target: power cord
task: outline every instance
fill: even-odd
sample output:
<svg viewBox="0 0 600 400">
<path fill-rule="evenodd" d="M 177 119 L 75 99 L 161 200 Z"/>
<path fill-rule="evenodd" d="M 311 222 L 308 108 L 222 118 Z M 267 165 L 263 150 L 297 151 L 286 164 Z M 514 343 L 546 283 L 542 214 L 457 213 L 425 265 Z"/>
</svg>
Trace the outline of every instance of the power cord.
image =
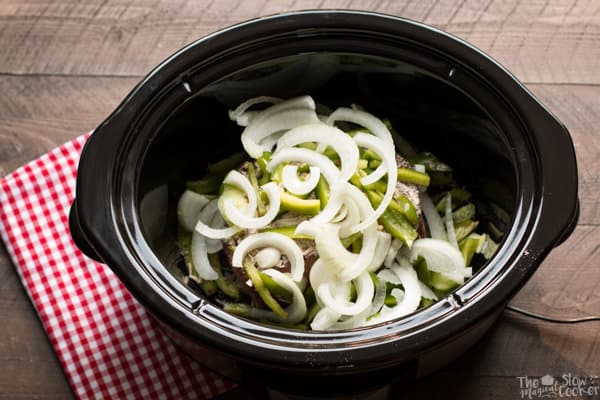
<svg viewBox="0 0 600 400">
<path fill-rule="evenodd" d="M 590 316 L 578 318 L 562 318 L 552 317 L 540 314 L 509 305 L 506 308 L 507 310 L 527 316 L 533 318 L 549 322 L 564 324 L 574 324 L 579 323 L 596 321 L 600 321 L 600 316 Z"/>
</svg>

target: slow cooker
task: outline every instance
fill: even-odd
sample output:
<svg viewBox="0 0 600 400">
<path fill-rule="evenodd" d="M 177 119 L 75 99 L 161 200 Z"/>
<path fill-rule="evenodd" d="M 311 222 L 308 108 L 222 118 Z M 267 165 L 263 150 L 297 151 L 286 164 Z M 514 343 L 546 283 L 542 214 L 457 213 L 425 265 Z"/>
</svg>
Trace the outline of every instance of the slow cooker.
<svg viewBox="0 0 600 400">
<path fill-rule="evenodd" d="M 194 359 L 239 383 L 261 399 L 269 390 L 296 396 L 328 398 L 361 393 L 424 376 L 456 359 L 490 328 L 508 302 L 536 270 L 547 254 L 570 234 L 578 219 L 577 168 L 573 145 L 567 129 L 513 75 L 494 60 L 465 41 L 432 27 L 399 17 L 361 11 L 309 10 L 278 14 L 247 21 L 203 37 L 170 56 L 140 81 L 107 119 L 97 127 L 85 145 L 78 168 L 76 194 L 69 220 L 74 240 L 86 255 L 109 266 L 132 294 L 162 326 L 166 334 Z M 495 181 L 504 189 L 496 194 L 511 217 L 498 251 L 475 275 L 451 294 L 427 308 L 400 319 L 371 327 L 331 332 L 303 331 L 270 326 L 231 315 L 182 283 L 172 272 L 176 230 L 176 204 L 187 180 L 201 175 L 208 164 L 240 150 L 239 128 L 227 118 L 227 111 L 250 97 L 264 95 L 286 98 L 307 93 L 331 107 L 359 104 L 377 114 L 387 116 L 402 136 L 446 159 L 474 192 Z"/>
</svg>

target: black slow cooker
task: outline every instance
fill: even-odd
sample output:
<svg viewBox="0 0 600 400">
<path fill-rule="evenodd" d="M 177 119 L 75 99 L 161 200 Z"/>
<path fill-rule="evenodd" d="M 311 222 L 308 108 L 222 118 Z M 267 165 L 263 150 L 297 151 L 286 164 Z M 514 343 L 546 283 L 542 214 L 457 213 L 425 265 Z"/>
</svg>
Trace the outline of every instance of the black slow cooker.
<svg viewBox="0 0 600 400">
<path fill-rule="evenodd" d="M 86 255 L 108 265 L 175 342 L 197 361 L 264 395 L 266 387 L 291 395 L 325 397 L 354 394 L 429 374 L 459 356 L 485 333 L 551 250 L 571 233 L 578 219 L 577 170 L 574 148 L 567 130 L 518 80 L 490 57 L 465 42 L 435 28 L 398 17 L 359 11 L 322 10 L 284 13 L 248 21 L 201 38 L 174 54 L 152 70 L 94 132 L 86 144 L 79 164 L 76 191 L 70 217 L 73 238 Z M 176 230 L 176 205 L 186 180 L 201 176 L 207 164 L 240 150 L 239 128 L 228 119 L 227 111 L 250 97 L 265 95 L 285 97 L 307 94 L 332 107 L 360 104 L 375 114 L 388 117 L 403 138 L 432 151 L 453 166 L 467 186 L 481 196 L 489 195 L 490 181 L 503 188 L 495 194 L 511 218 L 498 252 L 461 287 L 431 306 L 406 317 L 372 327 L 333 332 L 316 332 L 272 327 L 231 315 L 187 287 L 172 272 Z"/>
</svg>

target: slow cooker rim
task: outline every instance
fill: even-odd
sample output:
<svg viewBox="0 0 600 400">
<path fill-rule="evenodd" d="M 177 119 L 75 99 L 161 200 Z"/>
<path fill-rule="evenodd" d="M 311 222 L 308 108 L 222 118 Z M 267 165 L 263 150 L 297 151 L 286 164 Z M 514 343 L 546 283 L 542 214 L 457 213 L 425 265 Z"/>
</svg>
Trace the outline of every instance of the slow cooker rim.
<svg viewBox="0 0 600 400">
<path fill-rule="evenodd" d="M 297 12 L 287 14 L 279 14 L 273 17 L 259 18 L 259 19 L 242 24 L 241 25 L 230 29 L 243 29 L 256 23 L 265 23 L 271 19 L 269 18 L 284 18 L 287 16 L 293 16 L 295 19 L 301 15 L 314 15 L 313 12 L 305 12 L 300 14 Z M 141 82 L 137 89 L 142 89 L 147 82 L 153 78 L 162 66 L 166 66 L 172 58 L 171 58 L 162 64 L 150 74 L 148 78 Z M 363 15 L 369 15 L 373 17 L 380 18 L 381 14 L 359 12 L 361 13 L 346 11 L 342 12 L 347 16 Z M 202 43 L 209 38 L 205 38 L 197 41 L 180 52 L 176 53 L 174 57 L 179 56 L 189 49 Z M 535 263 L 530 265 L 525 273 L 521 273 L 519 281 L 522 281 L 525 275 L 533 273 L 537 266 Z M 127 103 L 134 100 L 133 99 L 137 93 L 141 93 L 137 90 L 134 90 L 134 93 L 125 100 L 123 104 L 120 108 L 122 112 L 127 106 Z M 163 310 L 157 309 L 153 310 L 158 312 L 157 314 L 161 316 L 161 318 L 165 317 L 169 320 L 172 320 L 170 313 L 160 312 Z M 130 289 L 135 287 L 141 282 L 133 282 L 130 277 L 121 276 L 121 278 L 130 283 L 131 285 Z M 113 256 L 103 251 L 101 254 L 106 258 L 110 266 L 110 260 Z M 410 21 L 396 17 L 391 17 L 393 21 L 401 20 L 403 22 L 408 22 L 415 25 L 414 21 Z M 416 23 L 420 29 L 423 28 L 430 32 L 432 31 L 431 27 Z M 119 225 L 120 223 L 116 214 L 113 209 L 113 222 Z M 180 328 L 186 330 L 185 323 L 182 326 L 182 321 L 174 321 L 176 325 L 180 325 Z M 484 55 L 486 59 L 490 60 L 492 65 L 498 68 L 498 64 L 485 55 Z M 328 11 L 318 11 L 317 14 L 323 15 L 323 13 L 328 13 Z M 460 308 L 460 312 L 464 312 L 467 308 L 464 307 Z M 152 299 L 146 299 L 148 303 L 153 303 Z M 101 250 L 102 245 L 96 246 Z M 130 262 L 135 262 L 137 261 L 129 259 Z M 223 31 L 221 32 L 214 35 L 223 34 Z M 436 31 L 436 34 L 440 34 L 440 31 Z M 271 362 L 271 356 L 267 357 Z M 90 235 L 91 238 L 95 237 L 95 235 Z M 511 289 L 514 293 L 515 288 Z M 143 292 L 140 296 L 144 297 Z M 230 30 L 226 30 L 225 32 L 230 32 Z M 442 33 L 446 36 L 449 36 L 445 33 Z M 390 18 L 389 16 L 385 16 L 386 18 Z M 456 40 L 456 38 L 452 38 L 450 39 Z M 522 85 L 518 85 L 523 89 Z M 507 72 L 502 69 L 502 72 Z M 472 50 L 471 46 L 468 47 Z M 495 302 L 499 304 L 501 302 Z M 482 315 L 480 311 L 479 315 Z M 239 347 L 237 350 L 240 351 Z M 141 293 L 136 293 L 139 295 Z M 463 46 L 465 43 L 462 43 Z M 99 128 L 100 131 L 102 128 Z M 506 297 L 507 295 L 503 296 Z"/>
</svg>

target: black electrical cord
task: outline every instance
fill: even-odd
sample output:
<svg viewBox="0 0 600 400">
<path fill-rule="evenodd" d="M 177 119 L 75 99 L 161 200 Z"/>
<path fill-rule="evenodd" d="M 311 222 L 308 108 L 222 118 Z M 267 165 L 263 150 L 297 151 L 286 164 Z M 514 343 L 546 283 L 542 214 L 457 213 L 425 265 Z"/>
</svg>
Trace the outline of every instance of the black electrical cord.
<svg viewBox="0 0 600 400">
<path fill-rule="evenodd" d="M 564 324 L 573 324 L 587 322 L 596 321 L 600 321 L 600 316 L 590 316 L 578 318 L 562 318 L 552 317 L 540 314 L 509 305 L 505 308 L 510 311 L 541 320 L 549 322 Z"/>
</svg>

